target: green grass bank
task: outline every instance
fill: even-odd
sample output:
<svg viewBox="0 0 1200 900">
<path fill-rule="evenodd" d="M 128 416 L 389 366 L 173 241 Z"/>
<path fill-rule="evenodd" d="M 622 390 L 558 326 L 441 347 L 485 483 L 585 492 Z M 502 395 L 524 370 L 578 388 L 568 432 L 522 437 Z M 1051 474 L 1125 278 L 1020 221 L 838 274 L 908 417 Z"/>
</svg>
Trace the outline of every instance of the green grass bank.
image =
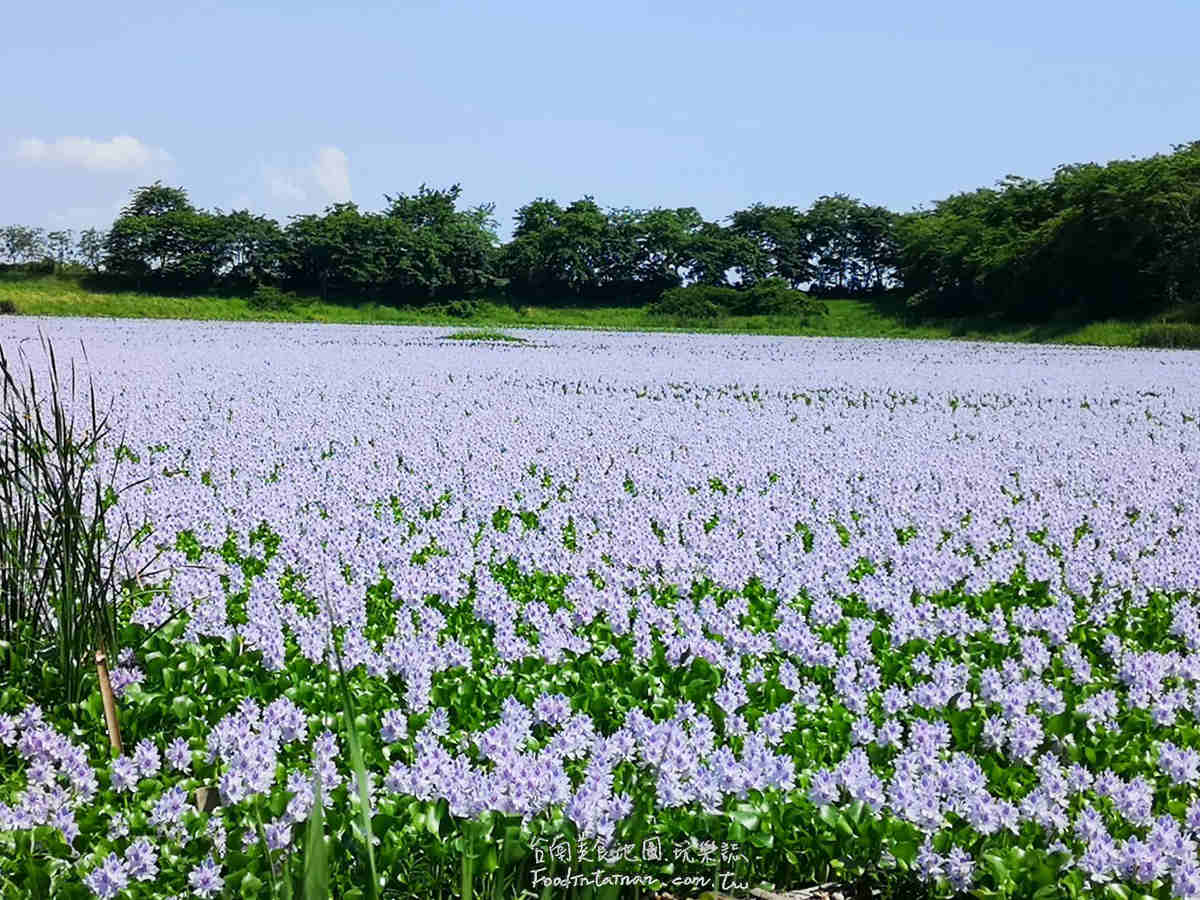
<svg viewBox="0 0 1200 900">
<path fill-rule="evenodd" d="M 594 307 L 538 305 L 518 306 L 480 301 L 469 316 L 455 316 L 446 308 L 393 307 L 377 303 L 327 302 L 301 297 L 288 309 L 267 310 L 255 307 L 247 298 L 210 296 L 178 297 L 87 289 L 76 277 L 5 274 L 0 275 L 0 310 L 32 316 L 76 316 L 218 320 L 455 326 L 468 329 L 573 328 L 627 331 L 682 331 L 720 333 L 874 338 L 951 339 L 1110 346 L 1200 346 L 1200 309 L 1181 307 L 1142 318 L 1090 320 L 1082 316 L 1035 323 L 1007 321 L 993 316 L 934 318 L 917 315 L 899 298 L 826 300 L 827 314 L 807 322 L 785 316 L 729 316 L 701 323 L 683 323 L 653 315 L 645 307 Z"/>
</svg>

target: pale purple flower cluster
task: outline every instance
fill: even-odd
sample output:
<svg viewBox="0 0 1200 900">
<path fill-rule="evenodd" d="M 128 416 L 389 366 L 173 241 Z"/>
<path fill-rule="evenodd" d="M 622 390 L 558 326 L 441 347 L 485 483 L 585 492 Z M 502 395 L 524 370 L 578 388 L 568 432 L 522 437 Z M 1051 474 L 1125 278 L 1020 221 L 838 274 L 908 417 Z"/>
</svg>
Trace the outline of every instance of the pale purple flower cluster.
<svg viewBox="0 0 1200 900">
<path fill-rule="evenodd" d="M 287 697 L 280 697 L 263 709 L 254 700 L 247 698 L 236 711 L 226 716 L 215 725 L 207 741 L 208 761 L 224 767 L 219 779 L 219 789 L 224 805 L 235 805 L 255 796 L 267 794 L 275 783 L 279 749 L 286 744 L 307 738 L 307 721 L 303 713 Z"/>
<path fill-rule="evenodd" d="M 401 709 L 392 709 L 384 712 L 382 719 L 381 736 L 386 743 L 394 743 L 405 740 L 408 734 L 407 717 Z"/>
<path fill-rule="evenodd" d="M 45 722 L 43 711 L 37 705 L 30 705 L 17 715 L 0 715 L 0 745 L 13 751 L 24 761 L 26 768 L 26 787 L 13 798 L 11 803 L 0 802 L 0 831 L 28 830 L 45 825 L 57 828 L 67 843 L 71 845 L 80 832 L 75 817 L 75 810 L 94 799 L 99 787 L 96 774 L 89 763 L 85 751 Z"/>
<path fill-rule="evenodd" d="M 129 885 L 129 873 L 126 863 L 115 853 L 110 853 L 97 868 L 84 878 L 84 883 L 95 896 L 104 900 L 115 897 Z"/>
<path fill-rule="evenodd" d="M 185 774 L 190 771 L 192 763 L 192 754 L 187 739 L 180 737 L 176 737 L 169 743 L 165 752 L 166 759 L 174 771 Z"/>
<path fill-rule="evenodd" d="M 224 881 L 219 867 L 210 856 L 193 868 L 188 875 L 188 884 L 195 895 L 204 898 L 214 896 L 220 893 L 224 887 Z"/>
<path fill-rule="evenodd" d="M 182 840 L 186 833 L 183 823 L 184 815 L 188 808 L 188 799 L 184 790 L 176 785 L 167 789 L 156 801 L 149 816 L 149 820 L 163 837 L 175 841 Z"/>
<path fill-rule="evenodd" d="M 1200 753 L 1191 748 L 1180 748 L 1169 742 L 1165 742 L 1160 746 L 1159 763 L 1160 767 L 1175 785 L 1194 785 L 1200 781 Z"/>
</svg>

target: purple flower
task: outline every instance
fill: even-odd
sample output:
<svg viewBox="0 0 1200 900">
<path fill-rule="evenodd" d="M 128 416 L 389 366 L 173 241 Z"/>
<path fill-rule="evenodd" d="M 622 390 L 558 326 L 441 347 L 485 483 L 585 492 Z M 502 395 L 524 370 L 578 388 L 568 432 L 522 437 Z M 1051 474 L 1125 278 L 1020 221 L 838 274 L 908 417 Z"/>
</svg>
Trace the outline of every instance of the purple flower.
<svg viewBox="0 0 1200 900">
<path fill-rule="evenodd" d="M 1125 842 L 1121 864 L 1122 869 L 1125 874 L 1143 884 L 1147 884 L 1161 877 L 1167 870 L 1167 861 L 1162 850 L 1136 837 L 1131 837 Z"/>
<path fill-rule="evenodd" d="M 786 735 L 796 728 L 796 716 L 794 707 L 789 705 L 781 707 L 773 712 L 766 714 L 760 718 L 757 727 L 770 745 L 778 745 Z"/>
<path fill-rule="evenodd" d="M 1112 798 L 1119 812 L 1130 822 L 1136 824 L 1144 824 L 1149 822 L 1152 814 L 1153 786 L 1142 776 L 1136 776 L 1125 785 L 1123 789 Z"/>
<path fill-rule="evenodd" d="M 835 804 L 840 799 L 840 783 L 836 774 L 828 770 L 822 770 L 813 774 L 810 783 L 808 795 L 811 802 L 817 806 L 829 806 Z"/>
<path fill-rule="evenodd" d="M 1002 716 L 990 716 L 983 721 L 982 739 L 985 746 L 999 750 L 1003 749 L 1008 737 L 1008 723 Z"/>
<path fill-rule="evenodd" d="M 130 877 L 138 881 L 152 881 L 158 875 L 157 854 L 151 842 L 145 838 L 139 838 L 130 845 L 126 852 L 125 859 L 125 865 Z"/>
<path fill-rule="evenodd" d="M 1200 865 L 1194 860 L 1188 860 L 1176 866 L 1172 874 L 1172 892 L 1174 896 L 1183 900 L 1193 900 L 1200 897 Z"/>
<path fill-rule="evenodd" d="M 68 845 L 73 845 L 73 841 L 81 833 L 76 821 L 74 811 L 66 807 L 60 807 L 54 812 L 52 823 L 60 832 Z"/>
<path fill-rule="evenodd" d="M 127 665 L 120 665 L 113 668 L 110 672 L 110 681 L 114 696 L 119 699 L 123 698 L 129 686 L 133 684 L 140 684 L 144 682 L 144 674 L 137 666 Z"/>
<path fill-rule="evenodd" d="M 224 881 L 220 873 L 220 869 L 210 856 L 198 865 L 191 869 L 188 876 L 188 882 L 193 893 L 199 897 L 206 898 L 218 893 L 224 888 Z"/>
<path fill-rule="evenodd" d="M 882 701 L 882 706 L 885 713 L 890 716 L 895 714 L 907 708 L 911 703 L 909 696 L 903 687 L 898 685 L 891 685 L 883 692 Z"/>
<path fill-rule="evenodd" d="M 303 712 L 288 697 L 279 697 L 267 706 L 262 715 L 262 731 L 282 743 L 290 743 L 307 737 L 307 720 Z"/>
<path fill-rule="evenodd" d="M 1200 835 L 1200 799 L 1192 801 L 1188 808 L 1186 815 L 1186 824 L 1189 831 L 1194 837 Z"/>
<path fill-rule="evenodd" d="M 167 760 L 175 771 L 185 773 L 189 772 L 192 762 L 192 757 L 188 742 L 185 738 L 177 737 L 168 744 L 165 754 Z"/>
<path fill-rule="evenodd" d="M 206 827 L 206 832 L 213 846 L 213 849 L 218 859 L 223 857 L 226 851 L 227 843 L 227 829 L 223 820 L 216 816 L 212 816 L 209 820 Z"/>
<path fill-rule="evenodd" d="M 926 838 L 918 852 L 916 859 L 916 864 L 919 877 L 923 880 L 929 881 L 946 876 L 946 859 L 934 850 L 930 839 Z"/>
<path fill-rule="evenodd" d="M 1078 868 L 1085 873 L 1092 882 L 1102 883 L 1111 880 L 1121 860 L 1120 854 L 1113 843 L 1111 838 L 1106 835 L 1090 842 L 1078 861 Z"/>
<path fill-rule="evenodd" d="M 870 718 L 865 716 L 857 719 L 852 723 L 851 732 L 851 742 L 857 745 L 863 745 L 868 744 L 875 740 L 876 736 L 876 732 L 874 724 Z"/>
<path fill-rule="evenodd" d="M 282 850 L 290 844 L 292 835 L 290 822 L 280 819 L 265 824 L 264 829 L 268 850 Z"/>
<path fill-rule="evenodd" d="M 150 739 L 144 739 L 136 745 L 133 757 L 133 761 L 136 766 L 140 778 L 151 778 L 161 770 L 161 759 L 158 749 Z"/>
<path fill-rule="evenodd" d="M 0 714 L 0 744 L 11 747 L 16 743 L 18 732 L 16 717 L 12 715 L 4 714 Z"/>
<path fill-rule="evenodd" d="M 1200 753 L 1190 748 L 1180 748 L 1169 742 L 1164 742 L 1160 747 L 1159 766 L 1168 776 L 1174 785 L 1181 785 L 1194 784 L 1200 780 Z"/>
<path fill-rule="evenodd" d="M 896 719 L 887 719 L 880 727 L 877 732 L 875 739 L 876 745 L 882 748 L 891 747 L 898 747 L 901 743 L 903 739 L 904 731 L 903 725 Z"/>
<path fill-rule="evenodd" d="M 405 740 L 407 736 L 407 717 L 401 709 L 390 709 L 383 714 L 381 733 L 382 739 L 389 744 Z"/>
<path fill-rule="evenodd" d="M 970 855 L 958 846 L 951 848 L 945 860 L 946 875 L 953 887 L 957 890 L 966 890 L 973 883 L 975 865 Z"/>
<path fill-rule="evenodd" d="M 102 900 L 107 900 L 114 897 L 128 886 L 129 878 L 125 863 L 114 853 L 110 853 L 99 867 L 95 869 L 84 878 L 84 883 L 93 894 Z"/>
<path fill-rule="evenodd" d="M 308 818 L 315 800 L 315 783 L 311 777 L 300 771 L 293 771 L 288 775 L 287 790 L 293 795 L 285 810 L 284 818 L 291 823 L 299 823 L 304 821 Z"/>
<path fill-rule="evenodd" d="M 163 793 L 156 802 L 149 818 L 151 823 L 155 825 L 162 834 L 175 838 L 181 837 L 181 825 L 184 814 L 187 808 L 187 799 L 185 791 L 179 785 L 175 785 Z"/>
<path fill-rule="evenodd" d="M 108 832 L 110 837 L 117 839 L 128 836 L 129 832 L 129 826 L 125 814 L 117 812 L 113 814 L 110 820 Z"/>
<path fill-rule="evenodd" d="M 110 780 L 114 790 L 132 793 L 136 791 L 138 780 L 138 769 L 136 764 L 130 757 L 120 756 L 113 760 L 110 771 Z"/>
<path fill-rule="evenodd" d="M 533 710 L 535 717 L 540 721 L 553 727 L 558 725 L 570 717 L 572 711 L 569 698 L 561 694 L 542 694 L 534 701 Z"/>
</svg>

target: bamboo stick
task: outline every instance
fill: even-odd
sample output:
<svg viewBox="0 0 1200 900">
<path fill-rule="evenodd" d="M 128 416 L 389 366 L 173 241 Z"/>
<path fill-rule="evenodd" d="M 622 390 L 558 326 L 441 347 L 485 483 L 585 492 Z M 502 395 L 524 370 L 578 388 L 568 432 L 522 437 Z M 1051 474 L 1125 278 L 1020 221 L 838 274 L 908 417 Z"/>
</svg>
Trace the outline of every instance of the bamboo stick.
<svg viewBox="0 0 1200 900">
<path fill-rule="evenodd" d="M 106 657 L 102 650 L 96 650 L 95 659 L 106 724 L 111 745 L 118 755 L 123 752 L 115 700 L 108 672 Z"/>
</svg>

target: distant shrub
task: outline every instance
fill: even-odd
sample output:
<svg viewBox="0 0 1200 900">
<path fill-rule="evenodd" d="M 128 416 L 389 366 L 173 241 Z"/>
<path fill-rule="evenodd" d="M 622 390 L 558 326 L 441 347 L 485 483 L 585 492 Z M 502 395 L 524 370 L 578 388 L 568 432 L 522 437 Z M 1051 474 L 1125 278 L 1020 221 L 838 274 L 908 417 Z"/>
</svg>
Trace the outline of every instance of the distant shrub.
<svg viewBox="0 0 1200 900">
<path fill-rule="evenodd" d="M 17 275 L 38 276 L 53 275 L 56 271 L 56 262 L 49 257 L 38 261 L 0 264 L 0 272 Z"/>
<path fill-rule="evenodd" d="M 934 297 L 931 289 L 923 288 L 912 293 L 905 301 L 906 308 L 910 310 L 919 310 L 928 311 L 934 304 Z"/>
<path fill-rule="evenodd" d="M 445 336 L 446 340 L 503 342 L 514 343 L 527 343 L 526 339 L 521 337 L 490 329 L 478 329 L 453 333 Z"/>
<path fill-rule="evenodd" d="M 261 285 L 256 288 L 251 296 L 247 301 L 247 305 L 253 310 L 272 312 L 287 312 L 293 308 L 297 299 L 294 294 L 282 290 L 274 286 Z"/>
<path fill-rule="evenodd" d="M 736 291 L 734 304 L 730 307 L 733 312 L 744 315 L 780 315 L 807 319 L 825 313 L 826 308 L 824 303 L 792 288 L 789 283 L 779 278 L 766 278 L 755 283 L 748 288 Z"/>
<path fill-rule="evenodd" d="M 470 318 L 479 312 L 480 305 L 476 300 L 460 300 L 450 301 L 446 306 L 446 313 L 450 316 L 456 318 Z"/>
<path fill-rule="evenodd" d="M 1163 316 L 1160 321 L 1170 323 L 1175 322 L 1200 324 L 1200 300 L 1188 303 L 1180 304 Z"/>
<path fill-rule="evenodd" d="M 734 288 L 700 284 L 695 284 L 665 290 L 650 307 L 650 312 L 655 315 L 672 319 L 681 324 L 702 323 L 715 321 L 725 315 L 738 292 Z"/>
<path fill-rule="evenodd" d="M 0 299 L 0 314 L 15 314 L 17 311 L 15 304 L 11 299 Z"/>
<path fill-rule="evenodd" d="M 1189 322 L 1174 322 L 1170 323 L 1157 323 L 1145 327 L 1137 334 L 1137 342 L 1140 347 L 1181 348 L 1200 349 L 1200 324 Z"/>
<path fill-rule="evenodd" d="M 768 278 L 744 288 L 696 284 L 666 290 L 650 307 L 651 313 L 685 322 L 711 321 L 726 315 L 771 315 L 807 318 L 826 313 L 826 304 L 792 288 L 784 279 Z"/>
</svg>

